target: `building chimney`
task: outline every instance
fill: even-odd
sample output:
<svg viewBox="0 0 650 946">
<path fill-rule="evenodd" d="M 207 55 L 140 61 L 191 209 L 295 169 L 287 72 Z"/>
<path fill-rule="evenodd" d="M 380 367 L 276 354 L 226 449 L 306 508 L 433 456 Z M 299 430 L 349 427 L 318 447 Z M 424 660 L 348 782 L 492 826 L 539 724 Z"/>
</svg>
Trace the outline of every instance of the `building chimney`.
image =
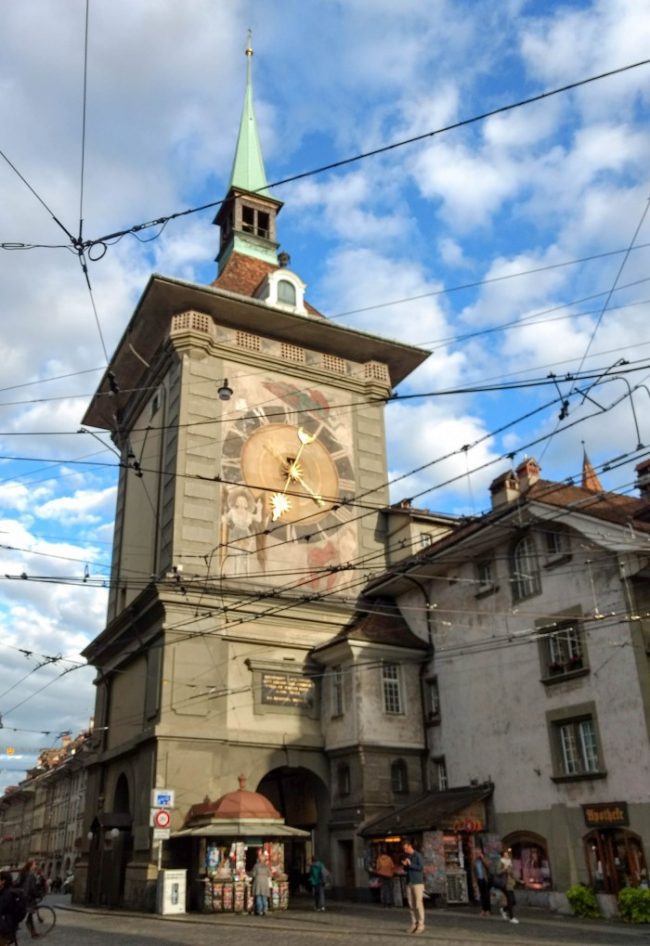
<svg viewBox="0 0 650 946">
<path fill-rule="evenodd" d="M 526 458 L 517 468 L 516 473 L 519 483 L 520 492 L 524 493 L 539 481 L 541 469 L 536 460 L 532 458 Z"/>
<path fill-rule="evenodd" d="M 637 465 L 635 469 L 637 474 L 637 479 L 635 485 L 638 490 L 642 499 L 650 500 L 650 460 L 646 460 Z"/>
<path fill-rule="evenodd" d="M 490 486 L 490 490 L 492 502 L 492 508 L 497 508 L 515 501 L 519 498 L 519 483 L 516 473 L 510 470 L 495 479 Z"/>
</svg>

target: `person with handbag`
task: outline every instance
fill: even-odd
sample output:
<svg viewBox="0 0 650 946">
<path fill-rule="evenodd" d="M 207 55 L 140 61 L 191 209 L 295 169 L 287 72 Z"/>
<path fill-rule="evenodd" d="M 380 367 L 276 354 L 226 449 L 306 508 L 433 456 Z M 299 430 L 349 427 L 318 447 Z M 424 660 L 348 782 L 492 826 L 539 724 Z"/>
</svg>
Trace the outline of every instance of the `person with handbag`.
<svg viewBox="0 0 650 946">
<path fill-rule="evenodd" d="M 517 925 L 519 921 L 514 915 L 514 908 L 516 903 L 515 892 L 516 882 L 511 859 L 507 853 L 501 856 L 495 877 L 494 877 L 492 885 L 501 892 L 502 898 L 500 909 L 501 915 L 504 920 Z"/>
</svg>

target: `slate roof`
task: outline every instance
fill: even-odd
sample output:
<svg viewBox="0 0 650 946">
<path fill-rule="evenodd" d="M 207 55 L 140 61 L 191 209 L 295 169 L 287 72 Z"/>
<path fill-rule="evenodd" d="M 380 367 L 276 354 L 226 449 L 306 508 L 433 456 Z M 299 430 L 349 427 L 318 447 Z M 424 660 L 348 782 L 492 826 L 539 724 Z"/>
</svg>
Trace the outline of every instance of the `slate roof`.
<svg viewBox="0 0 650 946">
<path fill-rule="evenodd" d="M 610 492 L 598 492 L 588 488 L 540 479 L 539 481 L 532 485 L 522 498 L 569 510 L 620 525 L 626 525 L 641 513 L 646 504 L 641 499 Z M 642 522 L 635 522 L 635 527 L 644 528 Z"/>
<path fill-rule="evenodd" d="M 351 624 L 344 628 L 333 638 L 316 648 L 311 652 L 316 653 L 343 641 L 352 640 L 391 646 L 397 646 L 417 650 L 426 651 L 428 645 L 411 631 L 406 623 L 398 613 L 380 613 L 374 612 L 360 615 L 355 618 Z"/>
<path fill-rule="evenodd" d="M 403 834 L 447 827 L 452 817 L 471 805 L 489 798 L 493 794 L 493 783 L 485 783 L 478 786 L 466 786 L 439 792 L 431 792 L 387 814 L 381 815 L 368 821 L 357 833 L 363 837 L 380 837 L 386 835 Z"/>
</svg>

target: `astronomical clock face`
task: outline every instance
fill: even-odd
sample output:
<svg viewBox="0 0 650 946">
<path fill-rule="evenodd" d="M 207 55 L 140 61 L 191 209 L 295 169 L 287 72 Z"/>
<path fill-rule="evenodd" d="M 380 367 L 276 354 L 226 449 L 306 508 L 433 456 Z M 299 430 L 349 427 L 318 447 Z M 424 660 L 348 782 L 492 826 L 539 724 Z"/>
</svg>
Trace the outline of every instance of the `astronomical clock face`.
<svg viewBox="0 0 650 946">
<path fill-rule="evenodd" d="M 267 504 L 273 522 L 311 524 L 321 519 L 339 502 L 339 478 L 336 463 L 316 433 L 309 433 L 306 428 L 288 424 L 272 424 L 256 430 L 243 444 L 241 456 L 241 468 L 244 482 L 253 490 L 265 489 Z"/>
<path fill-rule="evenodd" d="M 358 554 L 355 511 L 344 503 L 355 491 L 352 457 L 352 440 L 349 409 L 338 410 L 331 394 L 287 381 L 251 379 L 243 374 L 240 380 L 233 375 L 232 385 L 239 396 L 232 400 L 234 421 L 224 423 L 221 471 L 225 493 L 222 516 L 222 574 L 257 579 L 274 576 L 274 584 L 283 570 L 297 579 L 314 570 L 313 588 L 332 591 L 343 576 L 327 570 L 332 566 L 354 561 Z"/>
</svg>

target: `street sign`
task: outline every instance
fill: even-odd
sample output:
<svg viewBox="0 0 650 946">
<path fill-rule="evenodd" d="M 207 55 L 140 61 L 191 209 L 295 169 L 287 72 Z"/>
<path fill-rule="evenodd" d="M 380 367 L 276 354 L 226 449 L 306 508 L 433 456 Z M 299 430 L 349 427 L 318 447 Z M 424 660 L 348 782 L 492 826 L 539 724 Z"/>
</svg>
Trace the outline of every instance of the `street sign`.
<svg viewBox="0 0 650 946">
<path fill-rule="evenodd" d="M 171 822 L 171 815 L 169 810 L 163 808 L 155 811 L 153 815 L 153 825 L 155 829 L 169 829 Z"/>
<path fill-rule="evenodd" d="M 171 833 L 171 828 L 153 828 L 153 840 L 158 841 L 169 840 Z"/>
<path fill-rule="evenodd" d="M 163 788 L 159 788 L 157 789 L 153 789 L 151 795 L 151 806 L 154 808 L 169 808 L 174 807 L 174 790 Z"/>
</svg>

